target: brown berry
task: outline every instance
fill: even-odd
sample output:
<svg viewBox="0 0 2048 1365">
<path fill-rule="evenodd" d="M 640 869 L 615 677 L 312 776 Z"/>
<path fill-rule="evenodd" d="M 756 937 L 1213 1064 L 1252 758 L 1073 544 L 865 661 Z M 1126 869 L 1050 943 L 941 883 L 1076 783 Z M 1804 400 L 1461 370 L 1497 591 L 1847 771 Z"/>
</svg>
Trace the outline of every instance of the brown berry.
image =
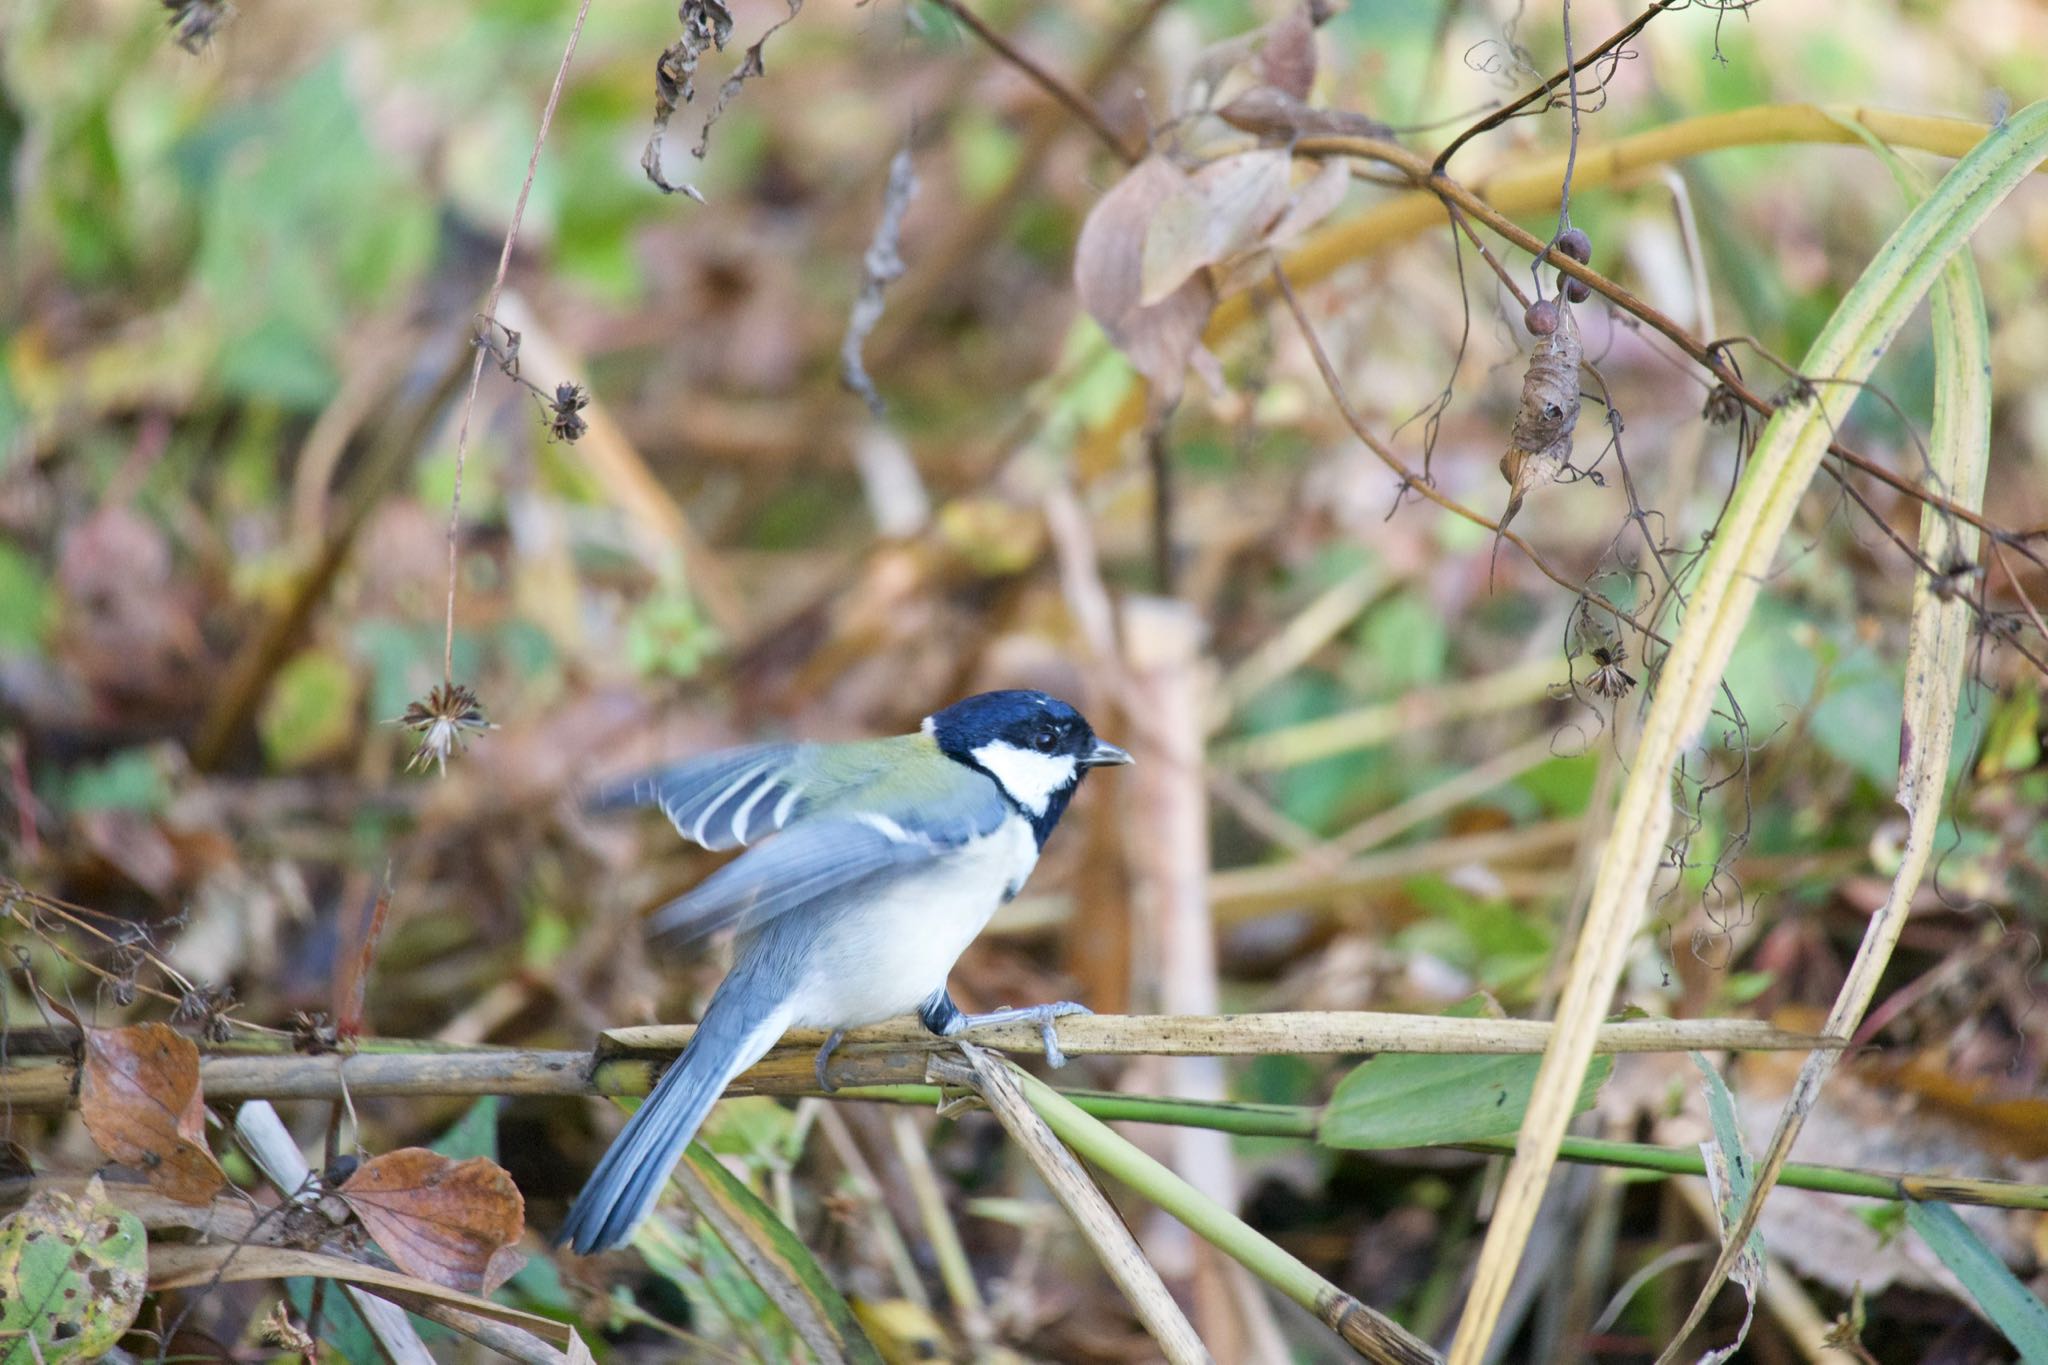
<svg viewBox="0 0 2048 1365">
<path fill-rule="evenodd" d="M 1559 283 L 1566 299 L 1573 303 L 1581 303 L 1590 298 L 1592 291 L 1590 286 L 1577 278 L 1569 277 L 1560 272 Z"/>
<path fill-rule="evenodd" d="M 1583 264 L 1590 262 L 1591 248 L 1590 238 L 1584 231 L 1576 227 L 1570 227 L 1560 234 L 1555 245 L 1558 252 Z"/>
<path fill-rule="evenodd" d="M 1553 301 L 1545 299 L 1532 303 L 1525 312 L 1525 327 L 1534 336 L 1549 336 L 1557 330 L 1559 323 L 1559 314 L 1557 306 Z"/>
</svg>

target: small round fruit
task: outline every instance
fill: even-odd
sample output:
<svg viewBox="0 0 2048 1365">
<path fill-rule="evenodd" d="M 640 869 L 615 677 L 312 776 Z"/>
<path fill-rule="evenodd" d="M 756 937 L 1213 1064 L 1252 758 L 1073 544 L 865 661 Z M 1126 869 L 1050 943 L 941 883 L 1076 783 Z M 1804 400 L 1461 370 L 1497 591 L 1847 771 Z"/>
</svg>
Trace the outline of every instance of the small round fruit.
<svg viewBox="0 0 2048 1365">
<path fill-rule="evenodd" d="M 1560 285 L 1567 300 L 1573 303 L 1584 303 L 1592 294 L 1592 288 L 1580 279 L 1564 276 L 1560 272 Z"/>
<path fill-rule="evenodd" d="M 1590 262 L 1591 248 L 1590 238 L 1584 231 L 1576 227 L 1570 227 L 1558 236 L 1555 248 L 1562 254 L 1584 264 Z"/>
<path fill-rule="evenodd" d="M 1533 336 L 1549 336 L 1557 330 L 1559 323 L 1559 312 L 1555 302 L 1545 299 L 1531 303 L 1525 313 L 1525 327 Z"/>
</svg>

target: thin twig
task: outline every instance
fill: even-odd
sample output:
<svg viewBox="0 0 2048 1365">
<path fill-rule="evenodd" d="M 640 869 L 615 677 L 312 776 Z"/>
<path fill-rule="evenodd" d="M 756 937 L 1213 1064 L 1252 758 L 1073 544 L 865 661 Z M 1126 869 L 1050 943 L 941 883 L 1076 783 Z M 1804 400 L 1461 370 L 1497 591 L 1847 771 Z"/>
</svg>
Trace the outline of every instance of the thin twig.
<svg viewBox="0 0 2048 1365">
<path fill-rule="evenodd" d="M 1344 155 L 1379 161 L 1407 173 L 1417 188 L 1457 206 L 1504 239 L 1608 298 L 1617 308 L 1658 332 L 1704 369 L 1735 399 L 1768 420 L 1782 405 L 1755 392 L 1724 357 L 1721 343 L 1706 343 L 1649 303 L 1583 264 L 1555 250 L 1499 212 L 1478 193 L 1430 168 L 1420 157 L 1393 143 L 1370 138 L 1329 136 L 1302 139 L 1294 148 L 1302 156 Z M 2027 541 L 2048 535 L 2048 530 L 2012 531 L 1987 520 L 1983 514 L 1909 480 L 1832 438 L 1827 450 L 1835 459 L 1915 500 L 1973 526 L 1999 544 L 2005 545 L 2038 565 L 2043 558 L 2027 548 Z M 1822 468 L 1840 482 L 1842 472 L 1824 463 Z"/>
<path fill-rule="evenodd" d="M 1435 158 L 1431 169 L 1440 174 L 1455 154 L 1468 142 L 1516 117 L 1531 104 L 1550 95 L 1559 85 L 1569 80 L 1574 81 L 1574 98 L 1576 93 L 1575 77 L 1581 71 L 1595 64 L 1638 34 L 1654 19 L 1666 10 L 1685 7 L 1691 0 L 1659 0 L 1610 37 L 1585 57 L 1573 63 L 1568 56 L 1566 67 L 1530 92 L 1490 114 L 1457 135 Z"/>
<path fill-rule="evenodd" d="M 1128 146 L 1093 99 L 1066 83 L 988 25 L 960 0 L 935 0 L 936 4 L 954 16 L 990 48 L 1083 122 L 1108 148 L 1127 164 L 1134 164 L 1144 153 Z"/>
<path fill-rule="evenodd" d="M 528 166 L 501 249 L 499 262 L 481 314 L 486 331 L 493 321 L 537 171 L 538 164 L 592 0 L 582 0 L 542 114 Z M 460 510 L 470 424 L 488 349 L 479 342 L 459 420 L 455 469 L 447 536 L 447 580 L 444 644 L 444 685 L 452 685 L 452 657 L 458 576 L 458 555 Z"/>
<path fill-rule="evenodd" d="M 1482 527 L 1517 547 L 1543 575 L 1636 629 L 1639 633 L 1668 647 L 1670 642 L 1653 628 L 1585 586 L 1560 573 L 1529 541 L 1495 520 L 1449 497 L 1409 466 L 1399 455 L 1370 429 L 1350 401 L 1343 384 L 1282 267 L 1276 260 L 1272 273 L 1311 353 L 1322 379 L 1345 420 L 1361 441 L 1401 479 L 1403 491 L 1414 491 L 1449 512 Z"/>
</svg>

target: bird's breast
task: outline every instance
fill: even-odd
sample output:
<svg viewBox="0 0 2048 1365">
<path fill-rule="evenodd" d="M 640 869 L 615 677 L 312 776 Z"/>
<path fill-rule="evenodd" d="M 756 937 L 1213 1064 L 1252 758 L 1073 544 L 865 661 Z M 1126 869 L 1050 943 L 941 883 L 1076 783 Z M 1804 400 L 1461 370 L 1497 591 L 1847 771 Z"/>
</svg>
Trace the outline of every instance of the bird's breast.
<svg viewBox="0 0 2048 1365">
<path fill-rule="evenodd" d="M 990 834 L 974 840 L 915 872 L 886 880 L 870 895 L 838 912 L 812 943 L 810 969 L 796 999 L 796 1025 L 823 1028 L 859 1026 L 912 1012 L 944 984 L 954 964 L 1003 902 L 1021 888 L 1038 859 L 1038 844 L 1028 821 L 1013 816 Z"/>
</svg>

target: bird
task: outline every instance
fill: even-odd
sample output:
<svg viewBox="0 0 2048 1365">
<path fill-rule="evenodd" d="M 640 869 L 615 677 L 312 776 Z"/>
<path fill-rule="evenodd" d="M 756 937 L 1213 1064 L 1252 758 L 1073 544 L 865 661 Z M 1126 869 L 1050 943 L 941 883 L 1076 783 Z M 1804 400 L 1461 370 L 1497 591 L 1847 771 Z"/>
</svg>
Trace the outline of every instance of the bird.
<svg viewBox="0 0 2048 1365">
<path fill-rule="evenodd" d="M 1099 738 L 1075 707 L 1041 691 L 1003 690 L 973 695 L 930 714 L 914 734 L 845 743 L 767 743 L 707 754 L 597 789 L 595 809 L 658 805 L 684 838 L 711 851 L 747 850 L 654 915 L 650 932 L 686 939 L 734 928 L 734 959 L 689 1042 L 602 1157 L 569 1212 L 556 1240 L 583 1255 L 626 1243 L 653 1207 L 688 1143 L 724 1089 L 793 1027 L 831 1030 L 815 1061 L 821 1088 L 829 1090 L 828 1059 L 847 1029 L 914 1012 L 930 1032 L 947 1038 L 981 1026 L 1022 1021 L 1037 1025 L 1050 1064 L 1062 1065 L 1054 1020 L 1090 1011 L 1068 1001 L 972 1014 L 959 1009 L 947 991 L 950 969 L 998 908 L 1021 890 L 1083 777 L 1092 769 L 1131 763 L 1130 753 Z"/>
</svg>

